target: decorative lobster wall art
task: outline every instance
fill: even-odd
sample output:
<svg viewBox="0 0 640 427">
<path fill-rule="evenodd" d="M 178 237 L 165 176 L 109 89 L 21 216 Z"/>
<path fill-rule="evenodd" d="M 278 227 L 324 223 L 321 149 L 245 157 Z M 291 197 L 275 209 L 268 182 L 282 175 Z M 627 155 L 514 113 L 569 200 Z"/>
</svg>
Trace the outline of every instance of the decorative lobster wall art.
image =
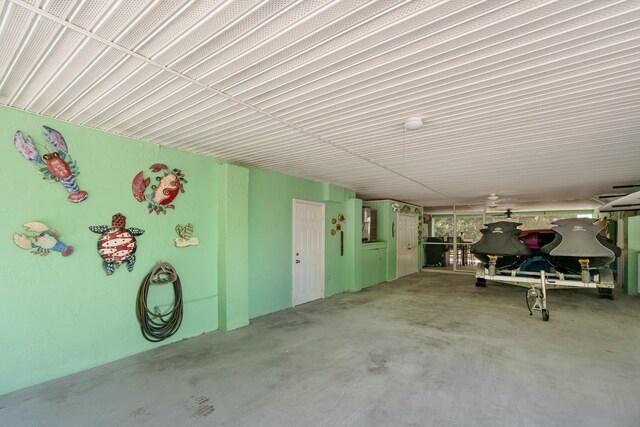
<svg viewBox="0 0 640 427">
<path fill-rule="evenodd" d="M 126 263 L 128 271 L 132 272 L 136 259 L 135 254 L 137 247 L 136 237 L 143 234 L 144 230 L 136 228 L 126 228 L 126 217 L 119 213 L 112 216 L 112 226 L 105 225 L 97 226 L 90 226 L 89 229 L 93 232 L 101 235 L 97 243 L 98 252 L 103 259 L 105 268 L 107 275 L 112 275 L 115 271 L 115 267 L 121 264 Z"/>
<path fill-rule="evenodd" d="M 165 164 L 156 163 L 149 168 L 154 173 L 162 172 L 162 176 L 158 176 L 154 179 L 159 183 L 151 186 L 151 192 L 145 193 L 151 181 L 150 178 L 144 178 L 143 171 L 140 171 L 134 178 L 132 184 L 132 189 L 135 199 L 141 202 L 148 201 L 148 206 L 149 213 L 153 212 L 166 214 L 167 209 L 175 209 L 175 206 L 171 203 L 177 196 L 179 192 L 185 193 L 184 184 L 189 183 L 180 169 L 175 168 L 170 170 Z"/>
<path fill-rule="evenodd" d="M 46 148 L 48 152 L 41 157 L 33 141 L 30 136 L 24 138 L 21 131 L 17 131 L 14 138 L 14 144 L 17 150 L 28 160 L 34 163 L 36 169 L 44 178 L 50 182 L 61 182 L 70 194 L 68 200 L 75 203 L 81 202 L 87 198 L 87 193 L 79 189 L 77 184 L 75 178 L 79 173 L 76 163 L 68 154 L 68 147 L 62 135 L 57 131 L 47 126 L 43 126 L 47 132 L 42 134 L 48 141 L 52 149 Z"/>
<path fill-rule="evenodd" d="M 34 254 L 44 256 L 48 255 L 52 251 L 60 252 L 63 257 L 71 255 L 74 251 L 73 246 L 68 246 L 60 241 L 60 233 L 44 224 L 39 222 L 28 222 L 23 225 L 26 231 L 34 234 L 29 235 L 14 233 L 13 238 L 15 244 L 22 249 L 30 250 Z"/>
</svg>

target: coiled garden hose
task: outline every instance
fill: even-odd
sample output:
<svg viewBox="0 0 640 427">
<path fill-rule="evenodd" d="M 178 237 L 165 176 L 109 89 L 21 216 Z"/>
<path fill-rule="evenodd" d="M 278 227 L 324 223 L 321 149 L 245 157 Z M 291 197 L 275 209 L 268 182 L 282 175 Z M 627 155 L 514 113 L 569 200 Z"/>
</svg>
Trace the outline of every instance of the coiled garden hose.
<svg viewBox="0 0 640 427">
<path fill-rule="evenodd" d="M 182 291 L 180 279 L 172 265 L 166 262 L 162 262 L 157 264 L 145 278 L 141 284 L 138 292 L 136 306 L 136 315 L 144 338 L 151 342 L 159 342 L 175 334 L 181 325 L 183 316 L 183 310 Z M 147 305 L 147 300 L 149 288 L 152 284 L 162 285 L 172 283 L 174 292 L 174 303 L 173 307 L 169 312 L 162 314 L 157 307 L 155 312 L 149 309 Z"/>
</svg>

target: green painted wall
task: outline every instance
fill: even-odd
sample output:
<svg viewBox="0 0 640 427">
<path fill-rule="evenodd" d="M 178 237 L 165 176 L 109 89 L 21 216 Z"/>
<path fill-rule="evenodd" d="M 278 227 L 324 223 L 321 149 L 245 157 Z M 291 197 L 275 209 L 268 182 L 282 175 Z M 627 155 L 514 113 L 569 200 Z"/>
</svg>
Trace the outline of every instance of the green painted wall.
<svg viewBox="0 0 640 427">
<path fill-rule="evenodd" d="M 334 227 L 330 218 L 336 218 L 341 213 L 346 216 L 345 230 L 345 245 L 352 245 L 350 228 L 359 223 L 359 218 L 355 220 L 346 214 L 346 202 L 325 201 L 325 197 L 335 198 L 338 193 L 335 189 L 329 192 L 324 184 L 302 179 L 295 178 L 250 167 L 249 186 L 249 314 L 251 318 L 287 308 L 292 306 L 292 243 L 293 237 L 292 222 L 293 200 L 297 199 L 325 203 L 326 240 L 325 245 L 325 296 L 346 291 L 345 275 L 353 268 L 347 265 L 348 256 L 340 256 L 340 239 L 338 234 L 334 236 L 330 235 L 330 230 Z M 344 198 L 354 197 L 353 192 L 344 189 Z"/>
<path fill-rule="evenodd" d="M 627 257 L 625 265 L 626 272 L 625 277 L 626 291 L 628 295 L 638 295 L 638 254 L 640 250 L 640 216 L 631 217 L 625 218 L 626 239 L 627 249 Z"/>
<path fill-rule="evenodd" d="M 215 160 L 107 134 L 6 108 L 0 106 L 0 149 L 6 186 L 0 206 L 0 310 L 3 320 L 0 324 L 0 394 L 95 366 L 159 346 L 143 339 L 135 316 L 134 305 L 140 282 L 157 261 L 171 262 L 181 276 L 184 295 L 184 321 L 178 333 L 167 342 L 179 340 L 218 328 L 217 271 L 218 246 L 217 209 L 218 190 L 216 180 L 219 164 Z M 36 143 L 43 143 L 42 124 L 60 130 L 68 144 L 70 154 L 80 167 L 79 186 L 90 194 L 88 199 L 76 205 L 65 200 L 68 194 L 60 183 L 47 183 L 36 173 L 34 167 L 17 152 L 12 143 L 17 129 L 33 137 Z M 165 215 L 148 214 L 145 204 L 136 202 L 131 193 L 131 181 L 135 174 L 157 162 L 182 169 L 189 181 L 175 202 L 176 209 Z M 121 266 L 112 277 L 107 277 L 96 249 L 98 235 L 87 230 L 90 225 L 110 224 L 112 215 L 117 212 L 126 214 L 128 225 L 147 230 L 138 240 L 137 261 L 133 273 Z M 61 241 L 74 247 L 75 253 L 65 259 L 55 251 L 45 257 L 36 256 L 13 245 L 12 233 L 22 231 L 21 224 L 39 220 L 62 233 Z M 200 246 L 175 248 L 175 225 L 194 223 L 194 235 L 200 238 Z M 152 289 L 150 304 L 162 304 L 171 300 L 168 289 Z"/>
<path fill-rule="evenodd" d="M 395 280 L 397 272 L 397 214 L 393 209 L 392 204 L 397 201 L 392 200 L 382 200 L 378 201 L 363 201 L 363 206 L 371 207 L 377 209 L 378 235 L 377 240 L 387 242 L 387 249 L 386 254 L 387 258 L 386 269 L 386 281 Z M 416 243 L 420 249 L 418 255 L 418 271 L 422 271 L 422 241 Z M 414 205 L 407 205 L 420 210 L 419 223 L 422 223 L 422 208 Z M 404 205 L 404 202 L 397 202 Z"/>
<path fill-rule="evenodd" d="M 344 272 L 345 290 L 352 292 L 356 292 L 362 289 L 362 271 L 361 267 L 362 263 L 362 200 L 356 198 L 352 196 L 346 200 L 346 211 L 347 218 L 354 218 L 349 223 L 346 229 L 345 236 L 345 261 Z"/>
<path fill-rule="evenodd" d="M 248 308 L 248 280 L 249 258 L 248 250 L 249 244 L 248 237 L 248 191 L 249 173 L 248 169 L 228 164 L 224 164 L 219 167 L 218 183 L 219 193 L 219 276 L 219 324 L 221 329 L 226 331 L 249 325 Z"/>
<path fill-rule="evenodd" d="M 372 286 L 386 281 L 386 242 L 379 242 L 377 243 L 366 243 L 362 245 L 362 259 L 361 276 L 362 288 Z"/>
<path fill-rule="evenodd" d="M 182 280 L 185 305 L 184 321 L 178 333 L 164 344 L 220 328 L 226 330 L 246 325 L 251 318 L 290 307 L 292 279 L 292 212 L 294 199 L 324 202 L 326 211 L 325 296 L 361 289 L 361 202 L 352 191 L 330 184 L 319 183 L 237 165 L 112 135 L 6 108 L 0 108 L 0 150 L 11 187 L 6 190 L 0 209 L 2 236 L 0 270 L 1 309 L 5 320 L 0 327 L 0 367 L 0 394 L 92 367 L 162 345 L 149 343 L 141 336 L 134 309 L 137 290 L 143 278 L 158 260 L 174 264 Z M 61 183 L 46 183 L 13 147 L 13 135 L 19 129 L 41 143 L 42 124 L 58 129 L 66 138 L 71 155 L 79 164 L 78 184 L 90 194 L 87 200 L 79 204 L 69 203 Z M 136 201 L 131 194 L 131 181 L 135 174 L 154 163 L 163 163 L 183 170 L 188 181 L 185 193 L 178 196 L 175 210 L 165 215 L 148 214 L 145 205 Z M 87 230 L 90 225 L 110 224 L 111 216 L 117 212 L 127 215 L 127 224 L 147 231 L 138 238 L 138 260 L 132 274 L 121 266 L 112 277 L 106 276 L 96 249 L 98 235 Z M 76 252 L 67 259 L 53 252 L 47 257 L 35 256 L 13 245 L 12 233 L 22 232 L 21 225 L 29 221 L 43 222 L 61 231 L 63 242 L 74 246 Z M 200 238 L 199 247 L 175 248 L 175 225 L 194 223 L 194 235 Z M 148 304 L 167 308 L 173 300 L 170 287 L 153 287 Z M 344 255 L 340 255 L 340 235 L 330 235 L 331 219 L 344 213 Z"/>
<path fill-rule="evenodd" d="M 386 281 L 393 280 L 396 278 L 397 241 L 396 236 L 397 227 L 395 215 L 391 207 L 391 202 L 387 200 L 383 201 L 363 201 L 363 206 L 370 207 L 377 210 L 377 221 L 378 225 L 377 232 L 377 240 L 387 242 L 387 249 L 386 254 L 387 258 L 386 269 Z"/>
</svg>

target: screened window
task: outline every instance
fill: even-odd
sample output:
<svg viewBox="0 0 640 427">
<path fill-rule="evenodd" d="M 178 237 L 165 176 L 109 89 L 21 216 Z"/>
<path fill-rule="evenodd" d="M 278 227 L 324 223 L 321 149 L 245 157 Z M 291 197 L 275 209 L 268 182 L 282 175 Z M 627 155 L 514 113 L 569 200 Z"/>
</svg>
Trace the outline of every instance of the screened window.
<svg viewBox="0 0 640 427">
<path fill-rule="evenodd" d="M 586 216 L 584 215 L 542 215 L 538 216 L 521 216 L 516 219 L 523 224 L 520 228 L 524 230 L 543 229 L 548 229 L 552 228 L 552 223 L 557 220 L 562 219 L 592 217 L 591 215 Z"/>
<path fill-rule="evenodd" d="M 524 214 L 514 214 L 511 220 L 522 223 L 519 228 L 523 230 L 546 229 L 551 229 L 553 222 L 560 219 L 577 218 L 593 218 L 592 214 L 564 214 L 530 215 Z M 480 230 L 484 228 L 481 215 L 459 215 L 457 218 L 457 230 L 458 236 L 465 240 L 477 241 L 482 237 Z M 450 237 L 454 237 L 453 222 L 453 215 L 433 216 L 433 236 Z M 501 221 L 505 220 L 504 215 L 487 215 L 486 219 L 486 223 Z"/>
<path fill-rule="evenodd" d="M 462 239 L 476 241 L 480 239 L 481 235 L 480 230 L 484 228 L 481 216 L 457 216 L 457 230 L 458 236 Z M 434 230 L 433 235 L 440 237 L 454 237 L 453 222 L 453 216 L 433 217 Z"/>
<path fill-rule="evenodd" d="M 440 237 L 453 237 L 453 216 L 443 216 L 441 217 L 433 217 L 433 236 Z"/>
</svg>

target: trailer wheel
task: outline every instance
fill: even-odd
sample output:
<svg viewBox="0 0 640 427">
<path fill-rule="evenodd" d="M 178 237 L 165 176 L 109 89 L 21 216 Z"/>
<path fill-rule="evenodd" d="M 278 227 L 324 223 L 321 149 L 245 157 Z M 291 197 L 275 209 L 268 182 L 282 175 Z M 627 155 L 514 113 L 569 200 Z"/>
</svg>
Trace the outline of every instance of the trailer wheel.
<svg viewBox="0 0 640 427">
<path fill-rule="evenodd" d="M 486 279 L 482 278 L 476 278 L 476 281 L 475 286 L 478 287 L 486 287 Z"/>
<path fill-rule="evenodd" d="M 542 312 L 542 317 L 543 321 L 548 321 L 549 319 L 549 310 L 547 309 L 543 309 Z"/>
<path fill-rule="evenodd" d="M 598 288 L 598 293 L 600 298 L 606 298 L 610 300 L 613 300 L 614 298 L 613 293 L 613 289 L 609 288 Z"/>
</svg>

